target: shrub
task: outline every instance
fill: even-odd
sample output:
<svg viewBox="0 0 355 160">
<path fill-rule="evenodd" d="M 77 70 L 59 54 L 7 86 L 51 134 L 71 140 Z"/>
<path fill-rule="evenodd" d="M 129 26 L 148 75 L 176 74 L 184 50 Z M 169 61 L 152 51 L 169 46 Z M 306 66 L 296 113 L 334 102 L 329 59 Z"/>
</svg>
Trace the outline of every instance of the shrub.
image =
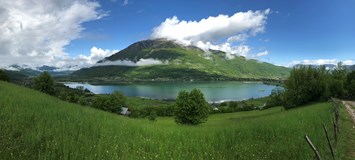
<svg viewBox="0 0 355 160">
<path fill-rule="evenodd" d="M 351 98 L 355 98 L 355 71 L 350 72 L 347 76 L 346 83 L 347 87 L 346 87 L 348 90 L 348 97 Z"/>
<path fill-rule="evenodd" d="M 155 110 L 151 110 L 149 115 L 148 118 L 150 121 L 155 121 L 157 116 L 157 114 Z"/>
<path fill-rule="evenodd" d="M 194 89 L 189 93 L 185 91 L 180 91 L 177 97 L 175 107 L 175 120 L 177 123 L 184 124 L 189 124 L 196 125 L 204 122 L 207 120 L 209 113 L 209 108 L 208 104 L 205 99 L 204 96 L 200 90 Z"/>
<path fill-rule="evenodd" d="M 54 95 L 54 82 L 51 76 L 48 72 L 43 72 L 42 74 L 35 78 L 34 77 L 33 84 L 33 88 L 42 92 L 52 95 Z"/>
<path fill-rule="evenodd" d="M 0 79 L 1 81 L 5 81 L 9 82 L 10 80 L 9 76 L 2 70 L 0 68 Z"/>
<path fill-rule="evenodd" d="M 95 98 L 93 102 L 92 101 L 92 106 L 96 108 L 111 112 L 116 113 L 120 113 L 121 111 L 121 107 L 127 106 L 126 105 L 126 100 L 124 96 L 121 92 L 116 91 L 111 94 L 112 95 L 106 96 L 102 96 Z"/>
<path fill-rule="evenodd" d="M 268 97 L 271 97 L 267 100 L 266 105 L 263 109 L 271 108 L 272 107 L 276 106 L 280 106 L 284 104 L 284 99 L 283 101 L 284 94 L 284 90 L 283 90 L 279 88 L 274 88 L 276 89 L 273 89 L 270 96 Z"/>
</svg>

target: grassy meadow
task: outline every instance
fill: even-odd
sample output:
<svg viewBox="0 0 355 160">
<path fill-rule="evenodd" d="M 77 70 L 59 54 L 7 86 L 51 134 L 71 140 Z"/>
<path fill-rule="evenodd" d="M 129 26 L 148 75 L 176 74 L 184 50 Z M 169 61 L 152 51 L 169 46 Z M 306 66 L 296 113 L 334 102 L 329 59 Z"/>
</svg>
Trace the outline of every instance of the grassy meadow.
<svg viewBox="0 0 355 160">
<path fill-rule="evenodd" d="M 307 134 L 319 151 L 323 159 L 331 159 L 325 136 L 322 126 L 323 121 L 331 132 L 333 138 L 332 125 L 333 112 L 331 103 L 317 103 L 295 109 L 285 110 L 281 107 L 277 107 L 261 111 L 253 111 L 211 115 L 206 123 L 198 126 L 177 125 L 172 117 L 158 117 L 155 122 L 144 119 L 134 119 L 105 112 L 88 107 L 68 103 L 36 91 L 0 81 L 0 159 L 313 159 L 313 152 L 306 142 L 303 136 Z M 349 155 L 354 144 L 354 130 L 342 107 L 341 111 L 339 140 L 336 146 L 336 159 L 353 159 Z"/>
</svg>

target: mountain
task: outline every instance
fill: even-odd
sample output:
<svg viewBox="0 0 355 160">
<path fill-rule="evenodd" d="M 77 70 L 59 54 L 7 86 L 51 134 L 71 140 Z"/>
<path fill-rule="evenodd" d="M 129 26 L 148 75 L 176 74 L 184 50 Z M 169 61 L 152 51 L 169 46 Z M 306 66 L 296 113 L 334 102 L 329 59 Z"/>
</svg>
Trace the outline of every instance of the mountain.
<svg viewBox="0 0 355 160">
<path fill-rule="evenodd" d="M 36 68 L 38 69 L 36 70 L 51 72 L 53 72 L 59 69 L 59 68 L 51 66 L 44 65 Z"/>
<path fill-rule="evenodd" d="M 13 75 L 16 77 L 28 77 L 26 78 L 34 77 L 39 75 L 43 72 L 45 71 L 49 73 L 53 76 L 62 76 L 69 75 L 73 73 L 73 71 L 69 70 L 64 70 L 56 67 L 44 65 L 39 67 L 33 68 L 29 67 L 31 66 L 25 65 L 14 64 L 5 68 L 5 69 L 8 73 Z M 20 75 L 22 76 L 19 76 Z"/>
<path fill-rule="evenodd" d="M 9 71 L 10 73 L 10 71 L 14 74 L 30 77 L 39 76 L 37 75 L 41 74 L 41 71 L 40 71 L 33 69 L 27 65 L 24 65 L 14 64 L 12 65 L 11 65 L 6 68 L 5 69 Z"/>
<path fill-rule="evenodd" d="M 227 58 L 227 53 L 215 50 L 204 51 L 198 47 L 192 46 L 186 46 L 164 39 L 157 39 L 153 40 L 146 40 L 137 42 L 114 54 L 101 60 L 94 66 L 90 68 L 84 68 L 74 72 L 72 75 L 77 78 L 102 80 L 125 81 L 183 81 L 206 80 L 221 80 L 260 79 L 275 79 L 284 78 L 289 75 L 289 68 L 272 65 L 272 64 L 251 59 L 247 59 L 244 57 L 236 56 L 232 59 Z"/>
</svg>

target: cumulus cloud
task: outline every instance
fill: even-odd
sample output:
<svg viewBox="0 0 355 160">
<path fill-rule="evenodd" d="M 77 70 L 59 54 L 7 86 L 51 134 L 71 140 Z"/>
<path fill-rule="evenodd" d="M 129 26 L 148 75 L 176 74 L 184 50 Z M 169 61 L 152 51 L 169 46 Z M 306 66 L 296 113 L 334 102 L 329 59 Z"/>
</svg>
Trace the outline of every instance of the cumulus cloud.
<svg viewBox="0 0 355 160">
<path fill-rule="evenodd" d="M 268 51 L 264 51 L 259 53 L 255 56 L 258 57 L 265 56 L 269 54 Z"/>
<path fill-rule="evenodd" d="M 65 46 L 75 39 L 79 38 L 81 33 L 84 29 L 82 25 L 85 22 L 99 19 L 107 15 L 99 11 L 100 6 L 98 2 L 86 0 L 51 0 L 47 1 L 43 0 L 17 0 L 15 1 L 0 1 L 0 57 L 0 67 L 7 66 L 15 63 L 22 64 L 26 64 L 30 66 L 36 66 L 46 64 L 51 65 L 62 59 L 68 58 L 68 53 L 65 52 Z"/>
<path fill-rule="evenodd" d="M 318 59 L 314 60 L 308 60 L 296 61 L 292 61 L 288 66 L 292 67 L 293 66 L 298 64 L 309 65 L 320 65 L 331 64 L 336 65 L 339 61 L 340 63 L 340 60 L 334 59 Z M 354 65 L 355 63 L 355 61 L 353 60 L 345 60 L 343 61 L 342 61 L 344 65 Z"/>
<path fill-rule="evenodd" d="M 141 66 L 154 65 L 158 65 L 165 64 L 165 63 L 159 60 L 154 59 L 150 58 L 148 59 L 140 59 L 139 61 L 135 62 L 127 60 L 108 61 L 107 61 L 100 63 L 95 64 L 94 66 L 109 66 L 113 65 L 126 66 Z"/>
<path fill-rule="evenodd" d="M 236 55 L 247 56 L 251 49 L 244 42 L 251 36 L 255 36 L 259 33 L 264 32 L 267 18 L 267 16 L 270 12 L 270 8 L 263 11 L 256 11 L 238 12 L 231 16 L 225 15 L 219 15 L 215 17 L 209 17 L 205 19 L 201 19 L 200 21 L 190 21 L 180 20 L 175 16 L 168 18 L 158 26 L 153 29 L 152 38 L 166 38 L 171 40 L 175 40 L 186 45 L 194 45 L 206 49 L 218 49 L 227 52 L 229 57 Z M 243 42 L 239 44 L 235 44 L 235 42 Z"/>
<path fill-rule="evenodd" d="M 355 60 L 346 60 L 342 62 L 344 63 L 342 64 L 347 65 L 354 65 L 355 64 Z"/>
<path fill-rule="evenodd" d="M 106 49 L 106 50 L 100 48 L 94 47 L 92 47 L 90 51 L 90 55 L 89 56 L 82 54 L 79 55 L 75 57 L 71 57 L 67 56 L 59 60 L 55 63 L 55 66 L 59 67 L 62 70 L 77 70 L 81 68 L 84 68 L 89 67 L 95 64 L 96 64 L 97 61 L 104 59 L 104 58 L 109 56 L 118 52 L 120 50 L 110 50 Z"/>
<path fill-rule="evenodd" d="M 239 35 L 232 36 L 227 39 L 227 42 L 233 43 L 234 42 L 243 42 L 247 40 L 248 36 L 247 34 L 237 34 Z"/>
</svg>

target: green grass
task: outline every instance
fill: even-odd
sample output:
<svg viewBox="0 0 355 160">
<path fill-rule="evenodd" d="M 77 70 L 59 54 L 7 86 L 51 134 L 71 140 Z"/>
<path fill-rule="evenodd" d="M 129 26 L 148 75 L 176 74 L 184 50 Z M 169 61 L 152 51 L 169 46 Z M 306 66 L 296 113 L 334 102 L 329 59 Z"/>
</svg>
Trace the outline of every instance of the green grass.
<svg viewBox="0 0 355 160">
<path fill-rule="evenodd" d="M 156 123 L 143 119 L 133 119 L 65 102 L 33 90 L 20 87 L 10 83 L 0 82 L 0 159 L 313 159 L 313 153 L 303 137 L 307 133 L 319 151 L 323 159 L 330 159 L 330 155 L 322 128 L 322 122 L 326 124 L 331 131 L 332 107 L 330 103 L 318 103 L 286 111 L 278 107 L 262 111 L 256 111 L 211 115 L 206 123 L 196 126 L 177 125 L 171 117 L 158 117 Z M 352 159 L 348 155 L 355 143 L 346 139 L 354 135 L 354 130 L 349 127 L 349 121 L 341 109 L 340 130 L 340 140 L 337 145 L 337 159 Z"/>
<path fill-rule="evenodd" d="M 127 97 L 127 103 L 128 107 L 142 108 L 149 107 L 166 106 L 170 105 L 174 105 L 174 102 L 170 101 L 166 101 L 160 100 L 150 99 L 135 97 Z"/>
<path fill-rule="evenodd" d="M 256 106 L 262 106 L 271 98 L 269 97 L 260 97 L 262 98 L 258 98 L 245 100 L 246 103 L 249 104 Z"/>
</svg>

